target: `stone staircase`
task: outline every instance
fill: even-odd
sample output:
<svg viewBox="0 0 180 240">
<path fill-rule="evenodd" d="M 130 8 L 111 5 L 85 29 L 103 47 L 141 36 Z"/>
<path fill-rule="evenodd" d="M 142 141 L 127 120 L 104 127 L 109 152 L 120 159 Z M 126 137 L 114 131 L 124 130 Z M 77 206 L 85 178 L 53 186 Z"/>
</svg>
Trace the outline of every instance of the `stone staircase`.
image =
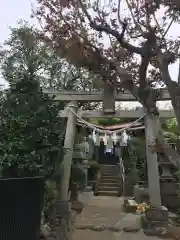
<svg viewBox="0 0 180 240">
<path fill-rule="evenodd" d="M 94 195 L 99 196 L 120 196 L 121 194 L 121 186 L 119 173 L 117 165 L 100 165 L 99 176 L 97 180 L 96 179 L 96 184 L 94 192 Z"/>
</svg>

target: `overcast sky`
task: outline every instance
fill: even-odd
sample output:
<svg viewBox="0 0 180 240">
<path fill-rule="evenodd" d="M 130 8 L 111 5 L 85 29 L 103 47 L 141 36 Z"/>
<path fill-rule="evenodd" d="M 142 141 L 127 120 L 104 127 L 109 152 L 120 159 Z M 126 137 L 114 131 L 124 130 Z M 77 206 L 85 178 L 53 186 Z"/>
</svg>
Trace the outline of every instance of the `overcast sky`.
<svg viewBox="0 0 180 240">
<path fill-rule="evenodd" d="M 9 37 L 10 32 L 9 27 L 16 27 L 17 25 L 17 21 L 21 19 L 24 19 L 33 24 L 36 22 L 34 20 L 30 18 L 31 12 L 31 2 L 33 3 L 34 0 L 33 1 L 27 0 L 1 0 L 0 17 L 0 45 L 2 45 L 5 40 Z M 1 85 L 5 83 L 3 79 L 1 77 L 0 81 Z"/>
<path fill-rule="evenodd" d="M 31 4 L 35 5 L 35 0 L 1 0 L 0 17 L 0 44 L 2 44 L 8 37 L 10 33 L 9 26 L 13 27 L 17 26 L 17 21 L 21 19 L 27 20 L 29 22 L 33 24 L 35 24 L 35 20 L 34 20 L 30 18 L 31 10 Z M 171 75 L 173 79 L 177 79 L 178 68 L 178 64 L 174 64 L 170 69 L 171 69 Z M 179 31 L 177 31 L 177 25 L 173 25 L 170 30 L 169 35 L 175 38 L 178 36 Z M 0 82 L 1 83 L 5 84 L 4 83 L 3 79 L 1 77 Z"/>
<path fill-rule="evenodd" d="M 17 21 L 20 19 L 24 19 L 32 23 L 34 22 L 34 20 L 30 18 L 31 12 L 31 2 L 33 3 L 36 1 L 34 0 L 10 0 L 1 0 L 0 17 L 0 43 L 1 43 L 8 38 L 10 32 L 9 30 L 9 26 L 15 27 L 17 25 Z"/>
</svg>

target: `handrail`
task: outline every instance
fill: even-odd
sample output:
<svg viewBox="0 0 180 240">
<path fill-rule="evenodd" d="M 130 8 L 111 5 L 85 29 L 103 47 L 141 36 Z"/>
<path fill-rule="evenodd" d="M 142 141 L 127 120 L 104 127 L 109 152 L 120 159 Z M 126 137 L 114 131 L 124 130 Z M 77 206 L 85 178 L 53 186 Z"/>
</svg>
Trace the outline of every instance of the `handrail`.
<svg viewBox="0 0 180 240">
<path fill-rule="evenodd" d="M 125 170 L 122 158 L 119 156 L 119 164 L 120 172 L 120 176 L 122 180 L 123 190 L 123 195 L 124 197 L 125 189 Z"/>
<path fill-rule="evenodd" d="M 124 183 L 125 179 L 125 171 L 123 161 L 121 157 L 119 157 L 120 168 L 121 170 L 121 175 Z"/>
</svg>

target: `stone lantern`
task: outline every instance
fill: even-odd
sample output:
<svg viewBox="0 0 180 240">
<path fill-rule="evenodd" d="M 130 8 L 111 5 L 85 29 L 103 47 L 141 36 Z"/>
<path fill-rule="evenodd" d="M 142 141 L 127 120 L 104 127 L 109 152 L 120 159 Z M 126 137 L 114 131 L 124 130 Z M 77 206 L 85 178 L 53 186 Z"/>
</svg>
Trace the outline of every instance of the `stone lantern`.
<svg viewBox="0 0 180 240">
<path fill-rule="evenodd" d="M 161 169 L 160 181 L 161 189 L 161 196 L 163 205 L 164 205 L 171 209 L 179 209 L 180 207 L 180 200 L 179 193 L 178 195 L 180 189 L 179 186 L 179 182 L 178 180 L 174 178 L 173 174 L 171 172 L 171 162 L 165 157 L 167 156 L 160 155 L 159 158 L 159 165 Z"/>
<path fill-rule="evenodd" d="M 75 144 L 74 149 L 73 156 L 73 160 L 77 165 L 79 164 L 82 169 L 82 166 L 86 177 L 86 181 L 85 185 L 87 186 L 87 179 L 89 164 L 88 166 L 89 154 L 89 145 L 85 137 L 83 140 L 83 141 L 77 144 Z"/>
</svg>

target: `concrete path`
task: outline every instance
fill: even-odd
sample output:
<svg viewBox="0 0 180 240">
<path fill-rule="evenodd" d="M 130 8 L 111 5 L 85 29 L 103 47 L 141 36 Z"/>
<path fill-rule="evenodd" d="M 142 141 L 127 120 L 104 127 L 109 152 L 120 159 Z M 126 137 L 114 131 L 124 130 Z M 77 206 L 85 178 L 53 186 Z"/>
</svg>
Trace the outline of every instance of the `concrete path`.
<svg viewBox="0 0 180 240">
<path fill-rule="evenodd" d="M 123 198 L 115 197 L 102 197 L 94 196 L 90 191 L 89 193 L 85 193 L 81 196 L 81 200 L 86 205 L 81 214 L 77 217 L 76 224 L 76 228 L 73 234 L 73 240 L 111 240 L 109 239 L 116 240 L 155 240 L 160 240 L 160 238 L 153 237 L 149 237 L 145 236 L 143 232 L 139 230 L 140 226 L 140 216 L 133 214 L 128 214 L 123 212 Z M 124 232 L 122 229 L 125 227 L 132 227 L 137 232 Z"/>
</svg>

